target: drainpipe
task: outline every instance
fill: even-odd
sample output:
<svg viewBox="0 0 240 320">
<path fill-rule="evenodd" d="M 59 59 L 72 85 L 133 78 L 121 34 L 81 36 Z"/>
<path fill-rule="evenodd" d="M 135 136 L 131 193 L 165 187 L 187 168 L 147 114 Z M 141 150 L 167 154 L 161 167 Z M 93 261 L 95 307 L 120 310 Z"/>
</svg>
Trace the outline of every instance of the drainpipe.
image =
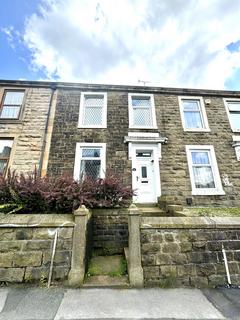
<svg viewBox="0 0 240 320">
<path fill-rule="evenodd" d="M 39 166 L 38 171 L 40 176 L 44 175 L 42 174 L 43 162 L 46 145 L 47 139 L 48 128 L 51 111 L 52 107 L 53 97 L 56 90 L 56 86 L 52 84 L 51 89 L 52 90 L 51 94 L 48 111 L 47 116 L 44 133 L 44 137 L 42 147 L 41 154 L 39 162 Z"/>
</svg>

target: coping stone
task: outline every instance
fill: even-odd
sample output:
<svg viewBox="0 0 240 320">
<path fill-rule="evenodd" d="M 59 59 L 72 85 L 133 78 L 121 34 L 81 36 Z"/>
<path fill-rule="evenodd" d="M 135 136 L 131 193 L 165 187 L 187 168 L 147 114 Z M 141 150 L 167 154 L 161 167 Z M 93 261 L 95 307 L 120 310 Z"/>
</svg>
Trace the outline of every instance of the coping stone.
<svg viewBox="0 0 240 320">
<path fill-rule="evenodd" d="M 72 214 L 12 214 L 10 215 L 2 215 L 0 222 L 0 228 L 5 228 L 5 227 L 9 228 L 28 227 L 72 227 L 75 225 Z"/>
<path fill-rule="evenodd" d="M 210 229 L 233 228 L 240 228 L 240 217 L 141 217 L 141 229 L 197 229 L 201 228 L 206 229 Z"/>
</svg>

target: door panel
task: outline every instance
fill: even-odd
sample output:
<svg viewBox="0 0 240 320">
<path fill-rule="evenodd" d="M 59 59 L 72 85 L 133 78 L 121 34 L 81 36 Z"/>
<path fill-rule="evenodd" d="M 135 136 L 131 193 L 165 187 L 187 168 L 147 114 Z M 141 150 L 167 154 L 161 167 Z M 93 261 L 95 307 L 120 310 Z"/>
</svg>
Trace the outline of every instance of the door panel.
<svg viewBox="0 0 240 320">
<path fill-rule="evenodd" d="M 154 163 L 151 157 L 147 159 L 143 157 L 138 157 L 136 160 L 136 170 L 135 177 L 136 181 L 135 185 L 137 197 L 136 198 L 136 202 L 143 203 L 151 202 L 155 202 L 156 200 L 155 180 L 154 173 Z"/>
</svg>

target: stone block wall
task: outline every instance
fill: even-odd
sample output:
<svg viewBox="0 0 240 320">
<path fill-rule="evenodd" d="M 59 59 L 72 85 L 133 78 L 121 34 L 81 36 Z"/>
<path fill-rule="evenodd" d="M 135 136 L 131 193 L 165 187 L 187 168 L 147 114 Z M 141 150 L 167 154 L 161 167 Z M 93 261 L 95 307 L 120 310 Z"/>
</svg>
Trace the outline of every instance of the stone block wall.
<svg viewBox="0 0 240 320">
<path fill-rule="evenodd" d="M 64 280 L 68 275 L 71 265 L 72 244 L 73 228 L 74 224 L 71 215 L 41 215 L 41 217 L 38 215 L 12 215 L 10 218 L 2 217 L 0 224 L 0 282 L 30 282 L 41 281 L 48 278 L 52 253 L 53 243 L 56 230 L 58 230 L 58 237 L 53 268 L 53 279 L 58 280 Z"/>
<path fill-rule="evenodd" d="M 21 91 L 23 88 L 25 91 L 24 101 L 22 106 L 21 115 L 19 120 L 4 120 L 0 119 L 0 138 L 13 138 L 13 146 L 10 157 L 9 166 L 19 172 L 30 172 L 34 171 L 35 166 L 39 166 L 40 159 L 42 153 L 47 117 L 52 90 L 49 88 L 40 88 L 27 86 L 29 87 L 20 87 Z M 5 87 L 0 87 L 0 100 L 4 92 Z M 16 89 L 13 85 L 10 89 Z"/>
<path fill-rule="evenodd" d="M 205 218 L 142 218 L 141 233 L 141 251 L 145 285 L 150 286 L 175 287 L 180 286 L 207 287 L 214 287 L 218 285 L 227 285 L 227 280 L 222 251 L 222 243 L 226 251 L 232 283 L 240 285 L 240 218 L 224 218 L 220 219 L 214 218 L 209 219 Z"/>
<path fill-rule="evenodd" d="M 128 210 L 120 209 L 92 209 L 93 217 L 93 249 L 99 254 L 112 254 L 123 253 L 125 247 L 128 247 Z"/>
</svg>

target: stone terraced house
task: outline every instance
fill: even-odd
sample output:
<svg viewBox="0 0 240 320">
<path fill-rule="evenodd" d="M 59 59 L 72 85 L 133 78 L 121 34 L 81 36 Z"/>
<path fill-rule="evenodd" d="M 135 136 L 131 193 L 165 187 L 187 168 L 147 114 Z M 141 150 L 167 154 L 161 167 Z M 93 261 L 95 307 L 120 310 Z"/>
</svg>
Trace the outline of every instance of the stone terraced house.
<svg viewBox="0 0 240 320">
<path fill-rule="evenodd" d="M 52 84 L 35 83 L 20 81 L 10 81 L 0 80 L 0 99 L 1 103 L 0 108 L 0 174 L 6 174 L 7 168 L 11 168 L 19 172 L 34 172 L 35 166 L 42 171 L 46 165 L 47 156 L 47 149 L 49 146 L 46 141 L 48 130 L 51 124 L 51 120 L 52 115 L 50 107 L 55 99 L 55 89 Z"/>
<path fill-rule="evenodd" d="M 32 170 L 35 164 L 43 174 L 57 174 L 65 172 L 71 172 L 76 179 L 89 175 L 94 178 L 103 177 L 108 168 L 120 175 L 125 183 L 130 184 L 136 190 L 135 203 L 156 203 L 161 196 L 173 204 L 194 205 L 240 206 L 240 92 L 212 90 L 171 88 L 139 86 L 105 85 L 51 82 L 1 81 L 0 92 L 1 97 L 0 120 L 0 171 L 3 175 L 9 167 L 25 172 Z"/>
</svg>

